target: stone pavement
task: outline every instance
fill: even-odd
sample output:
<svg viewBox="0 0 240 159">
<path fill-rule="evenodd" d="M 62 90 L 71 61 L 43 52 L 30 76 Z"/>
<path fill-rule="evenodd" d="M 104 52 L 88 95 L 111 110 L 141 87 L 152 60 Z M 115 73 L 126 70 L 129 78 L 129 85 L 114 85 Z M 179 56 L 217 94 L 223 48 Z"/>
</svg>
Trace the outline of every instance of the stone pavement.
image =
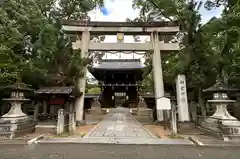
<svg viewBox="0 0 240 159">
<path fill-rule="evenodd" d="M 84 136 L 84 138 L 105 137 L 124 138 L 156 138 L 156 136 L 155 136 L 145 129 L 134 117 L 130 114 L 129 109 L 119 108 L 115 108 L 117 109 L 112 109 L 109 114 L 107 114 L 103 121 L 99 124 L 90 132 Z"/>
<path fill-rule="evenodd" d="M 187 140 L 165 139 L 161 139 L 161 140 L 146 129 L 132 116 L 129 110 L 130 109 L 125 108 L 117 107 L 119 108 L 111 109 L 109 113 L 110 114 L 107 114 L 103 121 L 100 122 L 100 123 L 81 139 L 81 142 L 86 143 L 104 143 L 125 144 L 193 144 L 193 143 Z"/>
<path fill-rule="evenodd" d="M 93 143 L 117 144 L 162 144 L 188 145 L 193 145 L 194 143 L 186 139 L 160 139 L 154 135 L 142 126 L 131 114 L 129 109 L 125 108 L 117 107 L 119 108 L 111 109 L 110 111 L 100 123 L 96 126 L 82 138 L 79 136 L 76 137 L 58 138 L 47 139 L 38 141 L 38 143 Z"/>
</svg>

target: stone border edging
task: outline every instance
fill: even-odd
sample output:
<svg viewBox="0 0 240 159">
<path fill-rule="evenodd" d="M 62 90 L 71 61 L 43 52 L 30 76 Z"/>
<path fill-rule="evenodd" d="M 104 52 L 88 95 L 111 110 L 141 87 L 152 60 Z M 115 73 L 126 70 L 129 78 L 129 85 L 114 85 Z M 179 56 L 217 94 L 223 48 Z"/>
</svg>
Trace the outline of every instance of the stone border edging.
<svg viewBox="0 0 240 159">
<path fill-rule="evenodd" d="M 30 145 L 37 142 L 37 140 L 39 140 L 44 138 L 44 134 L 40 135 L 28 141 L 28 145 Z"/>
<path fill-rule="evenodd" d="M 204 146 L 204 144 L 197 139 L 192 136 L 190 136 L 187 138 L 195 144 L 199 146 Z"/>
</svg>

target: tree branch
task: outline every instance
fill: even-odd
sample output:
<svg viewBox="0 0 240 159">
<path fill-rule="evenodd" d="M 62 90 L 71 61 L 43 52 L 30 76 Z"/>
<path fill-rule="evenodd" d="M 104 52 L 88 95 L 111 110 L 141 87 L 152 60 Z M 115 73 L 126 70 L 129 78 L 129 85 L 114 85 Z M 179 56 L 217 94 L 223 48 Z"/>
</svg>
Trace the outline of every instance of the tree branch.
<svg viewBox="0 0 240 159">
<path fill-rule="evenodd" d="M 153 6 L 157 8 L 161 15 L 168 19 L 168 20 L 173 21 L 173 20 L 165 15 L 159 8 L 160 8 L 153 0 L 149 0 L 149 1 Z"/>
</svg>

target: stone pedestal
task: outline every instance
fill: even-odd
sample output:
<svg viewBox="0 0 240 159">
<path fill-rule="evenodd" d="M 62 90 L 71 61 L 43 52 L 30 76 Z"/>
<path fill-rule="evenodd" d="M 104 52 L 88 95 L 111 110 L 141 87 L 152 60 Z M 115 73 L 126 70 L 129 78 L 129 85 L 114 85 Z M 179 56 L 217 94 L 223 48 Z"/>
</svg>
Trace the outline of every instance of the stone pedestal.
<svg viewBox="0 0 240 159">
<path fill-rule="evenodd" d="M 152 113 L 152 110 L 148 108 L 147 107 L 147 106 L 143 98 L 141 96 L 140 98 L 137 109 L 137 115 L 142 116 L 147 116 L 151 117 Z"/>
<path fill-rule="evenodd" d="M 102 112 L 101 105 L 97 99 L 96 100 L 95 99 L 91 105 L 90 113 L 93 114 L 102 114 Z"/>
<path fill-rule="evenodd" d="M 14 99 L 16 100 L 9 98 L 11 99 L 4 99 L 10 101 L 11 105 L 11 108 L 7 114 L 3 115 L 0 119 L 0 136 L 4 136 L 8 139 L 12 139 L 19 136 L 25 135 L 25 134 L 33 132 L 35 129 L 35 124 L 34 120 L 30 119 L 26 114 L 22 112 L 21 107 L 21 103 L 27 100 L 28 99 L 22 99 L 18 101 L 15 101 L 18 99 Z"/>
<path fill-rule="evenodd" d="M 227 104 L 232 102 L 236 102 L 233 100 L 210 100 L 207 102 L 214 102 L 215 107 L 216 105 L 216 110 L 214 114 L 206 119 L 201 121 L 200 122 L 201 126 L 205 128 L 213 131 L 219 133 L 223 134 L 225 136 L 230 136 L 228 137 L 235 136 L 239 136 L 240 138 L 240 123 L 235 117 L 231 116 L 227 110 Z"/>
<path fill-rule="evenodd" d="M 217 83 L 211 87 L 203 91 L 206 92 L 213 92 L 213 98 L 212 100 L 208 100 L 208 104 L 209 103 L 216 107 L 215 112 L 212 116 L 200 120 L 199 123 L 202 127 L 209 130 L 226 140 L 232 139 L 237 137 L 239 140 L 240 134 L 240 123 L 236 118 L 229 114 L 228 109 L 227 111 L 227 106 L 234 106 L 230 103 L 234 103 L 237 101 L 233 100 L 229 100 L 227 93 L 230 92 L 235 92 L 239 90 L 237 89 L 231 88 L 220 80 L 217 80 Z"/>
<path fill-rule="evenodd" d="M 237 99 L 235 100 L 237 100 L 235 104 L 234 102 L 234 116 L 239 119 L 240 119 L 240 94 L 237 94 Z"/>
<path fill-rule="evenodd" d="M 23 92 L 19 92 L 17 89 L 16 92 L 12 92 L 11 94 L 11 98 L 5 99 L 2 100 L 7 101 L 11 104 L 11 108 L 7 114 L 3 115 L 0 119 L 0 136 L 4 136 L 9 139 L 13 139 L 13 138 L 33 132 L 35 129 L 35 123 L 33 119 L 28 118 L 28 116 L 24 113 L 23 113 L 21 108 L 21 104 L 27 101 L 29 101 L 29 99 L 25 99 L 24 96 Z"/>
<path fill-rule="evenodd" d="M 12 139 L 16 137 L 22 136 L 27 134 L 30 133 L 34 132 L 35 128 L 35 124 L 34 120 L 30 119 L 27 116 L 26 118 L 20 117 L 22 118 L 9 119 L 5 119 L 7 118 L 0 119 L 0 136 L 3 136 L 7 138 L 5 139 Z"/>
</svg>

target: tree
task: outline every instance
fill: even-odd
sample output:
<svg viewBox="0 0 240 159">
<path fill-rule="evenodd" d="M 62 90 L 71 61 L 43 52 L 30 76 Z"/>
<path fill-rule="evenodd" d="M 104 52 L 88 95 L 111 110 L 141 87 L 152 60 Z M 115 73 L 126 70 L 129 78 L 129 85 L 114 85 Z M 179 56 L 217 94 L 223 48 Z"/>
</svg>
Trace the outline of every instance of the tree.
<svg viewBox="0 0 240 159">
<path fill-rule="evenodd" d="M 202 6 L 203 2 L 196 3 L 193 0 L 189 2 L 185 0 L 172 0 L 168 1 L 158 0 L 135 0 L 135 6 L 141 9 L 140 18 L 146 16 L 152 18 L 144 18 L 151 20 L 165 20 L 169 21 L 178 20 L 181 30 L 177 37 L 179 42 L 182 49 L 176 54 L 170 54 L 162 58 L 164 81 L 165 85 L 169 85 L 175 88 L 175 79 L 178 74 L 185 74 L 187 78 L 187 86 L 192 92 L 193 96 L 199 97 L 199 102 L 203 107 L 202 89 L 212 83 L 215 75 L 213 69 L 208 69 L 212 67 L 211 58 L 212 51 L 206 42 L 210 37 L 203 34 L 203 29 L 205 25 L 201 26 L 201 17 L 198 10 Z M 173 40 L 174 37 L 165 37 L 165 39 L 174 41 Z"/>
<path fill-rule="evenodd" d="M 72 37 L 65 35 L 61 29 L 61 19 L 72 19 L 79 20 L 87 16 L 87 12 L 97 6 L 103 6 L 103 0 L 85 0 L 81 1 L 77 0 L 59 0 L 61 1 L 53 0 L 2 0 L 0 3 L 0 48 L 1 62 L 0 69 L 1 73 L 0 78 L 0 84 L 6 84 L 14 82 L 17 79 L 22 80 L 27 83 L 34 85 L 35 88 L 41 85 L 52 84 L 59 84 L 63 85 L 74 84 L 74 79 L 81 75 L 82 66 L 87 64 L 89 60 L 80 58 L 79 51 L 73 51 L 71 48 Z M 58 77 L 53 79 L 53 80 L 49 82 L 49 77 Z"/>
<path fill-rule="evenodd" d="M 179 20 L 179 24 L 181 25 L 181 37 L 183 37 L 181 41 L 182 50 L 176 54 L 164 57 L 163 61 L 164 75 L 165 83 L 173 81 L 178 73 L 184 73 L 187 77 L 187 87 L 191 89 L 199 98 L 200 105 L 203 105 L 202 94 L 202 89 L 206 88 L 215 83 L 216 78 L 220 79 L 226 83 L 230 82 L 231 84 L 235 84 L 239 83 L 239 43 L 239 17 L 240 5 L 237 0 L 229 1 L 231 0 L 208 0 L 204 5 L 207 9 L 211 9 L 214 7 L 224 6 L 224 10 L 221 18 L 214 18 L 207 23 L 208 24 L 201 25 L 201 18 L 198 10 L 204 2 L 197 3 L 193 0 L 188 3 L 184 0 L 172 0 L 168 1 L 158 0 L 134 0 L 134 6 L 141 9 L 139 19 L 147 20 L 160 20 L 162 19 L 170 21 L 175 19 Z"/>
<path fill-rule="evenodd" d="M 236 1 L 227 1 L 215 2 L 215 3 L 211 1 L 207 3 L 212 3 L 216 5 L 225 5 L 225 8 L 221 18 L 215 20 L 215 22 L 210 25 L 206 31 L 214 40 L 214 44 L 212 44 L 212 47 L 215 53 L 214 55 L 215 63 L 215 68 L 217 71 L 218 75 L 218 79 L 223 81 L 223 82 L 227 84 L 230 79 L 231 83 L 237 83 L 238 79 L 236 79 L 238 74 L 238 71 L 237 71 L 239 67 L 237 63 L 239 63 L 239 38 L 240 24 L 239 26 L 240 18 L 239 19 L 240 4 Z M 207 6 L 208 8 L 209 10 L 209 6 Z"/>
</svg>

